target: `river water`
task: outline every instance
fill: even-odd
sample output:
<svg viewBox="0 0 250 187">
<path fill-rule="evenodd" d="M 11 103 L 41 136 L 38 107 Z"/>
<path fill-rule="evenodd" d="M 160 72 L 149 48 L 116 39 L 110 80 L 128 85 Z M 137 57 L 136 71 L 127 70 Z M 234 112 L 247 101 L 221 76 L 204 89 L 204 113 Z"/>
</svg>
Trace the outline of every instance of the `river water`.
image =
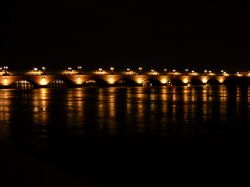
<svg viewBox="0 0 250 187">
<path fill-rule="evenodd" d="M 74 175 L 86 176 L 104 185 L 108 186 L 121 180 L 129 169 L 130 180 L 152 175 L 155 171 L 147 169 L 148 165 L 154 166 L 155 160 L 164 164 L 164 157 L 171 152 L 199 152 L 248 151 L 250 143 L 250 133 L 249 129 L 250 119 L 250 87 L 202 86 L 187 86 L 183 87 L 116 87 L 98 88 L 94 87 L 76 88 L 47 88 L 20 90 L 16 89 L 0 89 L 0 141 L 8 142 L 19 149 L 22 149 L 63 169 Z"/>
</svg>

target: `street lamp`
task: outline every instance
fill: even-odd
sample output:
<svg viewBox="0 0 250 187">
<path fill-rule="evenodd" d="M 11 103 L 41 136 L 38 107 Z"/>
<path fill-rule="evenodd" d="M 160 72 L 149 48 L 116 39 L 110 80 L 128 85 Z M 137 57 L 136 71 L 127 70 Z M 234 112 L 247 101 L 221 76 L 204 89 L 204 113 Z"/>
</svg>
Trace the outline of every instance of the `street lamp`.
<svg viewBox="0 0 250 187">
<path fill-rule="evenodd" d="M 114 68 L 115 67 L 110 67 L 111 73 L 112 74 L 113 74 Z"/>
</svg>

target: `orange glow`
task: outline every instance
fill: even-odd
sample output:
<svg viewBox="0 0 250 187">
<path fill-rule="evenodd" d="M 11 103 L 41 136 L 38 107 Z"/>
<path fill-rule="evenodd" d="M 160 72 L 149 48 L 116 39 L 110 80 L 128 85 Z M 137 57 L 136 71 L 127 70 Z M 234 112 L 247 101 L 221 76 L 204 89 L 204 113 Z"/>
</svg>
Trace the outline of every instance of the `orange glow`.
<svg viewBox="0 0 250 187">
<path fill-rule="evenodd" d="M 76 85 L 77 84 L 82 84 L 82 79 L 79 77 L 77 77 Z"/>
<path fill-rule="evenodd" d="M 47 82 L 45 77 L 42 77 L 41 80 L 40 85 L 47 85 Z"/>
<path fill-rule="evenodd" d="M 93 73 L 99 75 L 104 75 L 108 73 L 100 68 L 100 70 Z"/>
<path fill-rule="evenodd" d="M 223 83 L 224 82 L 224 78 L 220 77 L 218 79 L 219 83 Z"/>
<path fill-rule="evenodd" d="M 182 78 L 184 79 L 182 80 L 184 84 L 186 84 L 190 81 L 189 80 L 186 76 L 186 78 Z"/>
<path fill-rule="evenodd" d="M 142 78 L 140 76 L 137 80 L 138 85 L 139 84 L 142 84 L 143 82 Z"/>
<path fill-rule="evenodd" d="M 8 80 L 9 79 L 5 78 L 3 80 L 3 85 L 7 86 L 8 84 Z"/>
<path fill-rule="evenodd" d="M 166 84 L 167 83 L 167 79 L 166 78 L 162 78 L 161 81 L 162 84 Z"/>
<path fill-rule="evenodd" d="M 202 83 L 206 84 L 208 81 L 209 80 L 205 77 L 203 78 L 202 78 L 201 82 L 202 80 Z"/>
<path fill-rule="evenodd" d="M 113 77 L 109 77 L 108 82 L 110 84 L 114 84 L 115 82 L 114 78 Z"/>
</svg>

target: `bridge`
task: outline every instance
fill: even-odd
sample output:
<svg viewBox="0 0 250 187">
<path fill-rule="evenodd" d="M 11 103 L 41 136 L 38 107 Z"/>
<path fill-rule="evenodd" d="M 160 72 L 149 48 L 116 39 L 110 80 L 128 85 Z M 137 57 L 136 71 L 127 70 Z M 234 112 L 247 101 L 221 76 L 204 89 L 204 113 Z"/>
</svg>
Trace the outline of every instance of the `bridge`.
<svg viewBox="0 0 250 187">
<path fill-rule="evenodd" d="M 100 68 L 100 69 L 94 72 L 87 72 L 75 71 L 71 69 L 60 72 L 54 73 L 49 73 L 36 69 L 29 72 L 23 73 L 17 73 L 5 71 L 0 71 L 0 87 L 3 88 L 28 86 L 37 87 L 51 87 L 61 85 L 76 87 L 81 87 L 81 86 L 94 84 L 99 85 L 113 86 L 118 85 L 171 85 L 206 85 L 235 84 L 239 84 L 250 85 L 250 72 L 238 72 L 234 74 L 229 74 L 224 72 L 217 74 L 211 72 L 207 72 L 199 73 L 194 71 L 190 72 L 181 73 L 176 71 L 166 72 L 159 73 L 153 70 L 149 72 L 135 72 L 128 69 L 124 72 L 119 72 L 109 71 L 105 71 Z"/>
</svg>

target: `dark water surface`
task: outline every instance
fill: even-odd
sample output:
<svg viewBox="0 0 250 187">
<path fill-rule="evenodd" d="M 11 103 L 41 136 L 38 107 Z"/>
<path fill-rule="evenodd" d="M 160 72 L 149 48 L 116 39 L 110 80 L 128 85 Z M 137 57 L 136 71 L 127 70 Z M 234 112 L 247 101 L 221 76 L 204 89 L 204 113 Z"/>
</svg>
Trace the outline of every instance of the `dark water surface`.
<svg viewBox="0 0 250 187">
<path fill-rule="evenodd" d="M 102 185 L 127 186 L 133 181 L 147 183 L 146 179 L 159 177 L 157 171 L 172 163 L 166 157 L 173 152 L 223 152 L 227 151 L 240 152 L 248 152 L 250 148 L 250 133 L 249 129 L 250 119 L 250 87 L 202 86 L 194 87 L 140 87 L 76 88 L 72 89 L 46 88 L 30 90 L 24 90 L 6 89 L 0 90 L 0 139 L 30 153 L 36 157 L 47 161 L 53 165 L 74 175 L 87 177 Z"/>
</svg>

